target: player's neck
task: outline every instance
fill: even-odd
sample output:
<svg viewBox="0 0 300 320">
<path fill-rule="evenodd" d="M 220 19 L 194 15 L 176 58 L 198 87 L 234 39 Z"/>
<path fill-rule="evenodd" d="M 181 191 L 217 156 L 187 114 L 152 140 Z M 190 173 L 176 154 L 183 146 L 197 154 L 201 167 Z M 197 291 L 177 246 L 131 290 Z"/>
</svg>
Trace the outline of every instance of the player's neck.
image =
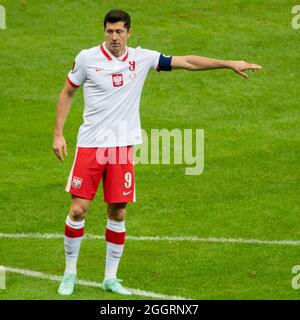
<svg viewBox="0 0 300 320">
<path fill-rule="evenodd" d="M 126 48 L 124 48 L 124 49 L 117 52 L 112 52 L 114 51 L 109 50 L 112 55 L 117 58 L 118 58 L 125 54 L 126 50 Z"/>
<path fill-rule="evenodd" d="M 116 51 L 109 50 L 111 49 L 105 44 L 104 44 L 107 50 L 116 58 L 118 58 L 125 54 L 126 50 L 126 48 L 125 46 L 122 50 Z"/>
</svg>

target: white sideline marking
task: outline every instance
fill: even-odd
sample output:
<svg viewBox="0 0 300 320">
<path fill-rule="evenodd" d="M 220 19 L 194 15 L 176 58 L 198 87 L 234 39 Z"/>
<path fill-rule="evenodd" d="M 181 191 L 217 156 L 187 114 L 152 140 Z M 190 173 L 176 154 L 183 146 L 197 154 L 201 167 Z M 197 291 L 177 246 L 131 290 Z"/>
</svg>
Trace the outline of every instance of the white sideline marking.
<svg viewBox="0 0 300 320">
<path fill-rule="evenodd" d="M 196 241 L 201 242 L 224 243 L 232 243 L 255 244 L 282 245 L 295 246 L 300 246 L 300 240 L 265 240 L 255 239 L 233 238 L 216 238 L 212 237 L 204 238 L 194 236 L 190 237 L 184 236 L 175 237 L 161 236 L 142 236 L 140 237 L 127 235 L 125 240 L 144 241 Z M 16 239 L 20 238 L 41 239 L 56 239 L 63 238 L 65 234 L 55 233 L 44 233 L 46 234 L 38 233 L 20 233 L 16 234 L 12 233 L 0 233 L 0 238 L 12 238 Z M 87 234 L 83 237 L 86 239 L 98 239 L 105 240 L 104 236 L 95 235 L 91 234 Z"/>
<path fill-rule="evenodd" d="M 20 274 L 31 277 L 39 278 L 39 279 L 55 281 L 59 282 L 62 280 L 62 276 L 53 275 L 47 274 L 41 272 L 31 271 L 32 270 L 14 268 L 14 267 L 5 266 L 5 270 L 9 272 L 14 273 Z M 178 296 L 175 296 L 171 295 L 171 296 L 153 292 L 138 289 L 126 288 L 132 292 L 132 294 L 159 299 L 176 300 L 190 300 L 190 299 Z M 76 284 L 84 286 L 93 287 L 95 287 L 103 289 L 100 283 L 96 282 L 82 280 L 78 280 L 77 279 Z"/>
</svg>

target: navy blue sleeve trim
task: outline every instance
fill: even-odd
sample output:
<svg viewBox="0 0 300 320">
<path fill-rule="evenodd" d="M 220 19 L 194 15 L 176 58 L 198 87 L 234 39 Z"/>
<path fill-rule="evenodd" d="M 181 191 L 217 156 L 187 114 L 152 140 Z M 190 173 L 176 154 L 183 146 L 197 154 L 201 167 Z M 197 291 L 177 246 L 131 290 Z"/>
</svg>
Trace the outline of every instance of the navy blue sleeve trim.
<svg viewBox="0 0 300 320">
<path fill-rule="evenodd" d="M 171 64 L 172 56 L 166 56 L 162 54 L 160 54 L 159 60 L 157 68 L 157 71 L 171 71 L 172 69 Z"/>
</svg>

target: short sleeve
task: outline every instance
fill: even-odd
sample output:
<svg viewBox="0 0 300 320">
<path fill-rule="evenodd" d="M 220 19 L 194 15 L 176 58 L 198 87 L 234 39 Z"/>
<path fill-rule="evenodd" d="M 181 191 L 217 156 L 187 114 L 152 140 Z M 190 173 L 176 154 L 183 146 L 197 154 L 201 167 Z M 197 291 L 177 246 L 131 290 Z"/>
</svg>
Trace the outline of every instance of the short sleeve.
<svg viewBox="0 0 300 320">
<path fill-rule="evenodd" d="M 159 72 L 160 71 L 171 71 L 172 69 L 171 64 L 172 56 L 167 56 L 157 51 L 149 50 L 148 50 L 150 65 L 150 69 L 153 69 Z"/>
<path fill-rule="evenodd" d="M 84 51 L 81 51 L 76 57 L 72 68 L 68 74 L 67 78 L 72 86 L 74 87 L 78 87 L 84 83 L 85 79 L 85 58 Z"/>
<path fill-rule="evenodd" d="M 150 69 L 158 70 L 158 66 L 160 55 L 161 53 L 156 51 L 150 50 L 148 50 L 149 55 Z"/>
</svg>

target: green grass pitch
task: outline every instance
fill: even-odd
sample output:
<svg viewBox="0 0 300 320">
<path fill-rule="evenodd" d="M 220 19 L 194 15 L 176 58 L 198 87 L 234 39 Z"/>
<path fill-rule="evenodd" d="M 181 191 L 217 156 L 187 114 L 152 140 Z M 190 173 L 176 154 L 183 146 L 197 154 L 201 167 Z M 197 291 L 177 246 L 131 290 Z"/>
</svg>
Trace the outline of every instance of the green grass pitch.
<svg viewBox="0 0 300 320">
<path fill-rule="evenodd" d="M 135 1 L 131 0 L 122 2 L 121 8 L 128 11 L 132 16 L 133 35 L 129 43 L 132 47 L 140 46 L 172 55 L 196 54 L 215 58 L 236 60 L 243 59 L 263 65 L 264 69 L 259 73 L 251 73 L 248 81 L 228 70 L 201 72 L 176 71 L 169 73 L 150 72 L 144 88 L 141 104 L 142 127 L 148 131 L 153 128 L 205 129 L 205 166 L 203 174 L 198 176 L 186 176 L 184 172 L 185 165 L 136 165 L 137 202 L 128 206 L 126 227 L 128 236 L 186 236 L 272 240 L 300 240 L 299 197 L 300 156 L 299 69 L 300 51 L 298 47 L 300 30 L 294 30 L 291 25 L 293 1 L 283 0 L 246 1 L 241 0 L 183 1 Z M 75 56 L 81 50 L 103 42 L 103 16 L 109 9 L 120 6 L 119 1 L 0 0 L 0 4 L 6 8 L 7 30 L 0 30 L 0 164 L 1 172 L 0 195 L 0 233 L 62 233 L 70 201 L 64 188 L 73 160 L 77 131 L 82 119 L 83 101 L 81 88 L 76 95 L 65 129 L 69 155 L 63 164 L 58 161 L 51 150 L 56 101 Z M 300 292 L 291 287 L 292 267 L 300 263 L 300 247 L 289 245 L 226 243 L 210 243 L 191 241 L 139 241 L 127 240 L 118 275 L 127 287 L 196 299 L 299 299 Z M 47 274 L 62 275 L 64 267 L 63 239 L 14 239 L 0 238 L 0 265 L 43 272 Z M 7 272 L 7 289 L 0 291 L 0 299 L 61 299 L 56 293 L 59 283 Z M 78 264 L 78 278 L 91 281 L 102 281 L 105 261 L 105 241 L 84 239 Z M 101 186 L 86 218 L 86 233 L 103 236 L 106 222 L 106 208 L 102 200 Z M 71 299 L 125 299 L 96 288 L 78 286 Z M 129 299 L 146 299 L 135 295 Z"/>
</svg>

